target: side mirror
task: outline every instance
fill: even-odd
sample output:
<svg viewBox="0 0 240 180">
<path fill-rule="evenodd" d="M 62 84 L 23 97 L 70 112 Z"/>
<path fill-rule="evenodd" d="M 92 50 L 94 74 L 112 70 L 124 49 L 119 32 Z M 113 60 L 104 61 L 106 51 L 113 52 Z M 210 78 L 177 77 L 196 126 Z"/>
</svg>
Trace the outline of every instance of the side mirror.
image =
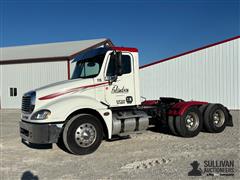
<svg viewBox="0 0 240 180">
<path fill-rule="evenodd" d="M 108 84 L 112 84 L 112 83 L 117 81 L 117 75 L 113 76 L 108 76 L 104 79 L 106 80 L 110 83 Z"/>
<path fill-rule="evenodd" d="M 111 84 L 116 81 L 117 81 L 118 77 L 122 75 L 122 52 L 113 51 L 111 54 L 110 64 L 108 68 L 110 67 L 111 68 L 111 72 L 109 76 L 108 74 L 107 77 L 105 79 Z"/>
<path fill-rule="evenodd" d="M 119 76 L 123 75 L 122 74 L 122 52 L 116 52 L 115 56 L 116 58 L 115 57 L 116 62 L 115 60 L 116 64 L 115 65 L 116 69 L 115 67 L 116 71 L 116 75 Z"/>
</svg>

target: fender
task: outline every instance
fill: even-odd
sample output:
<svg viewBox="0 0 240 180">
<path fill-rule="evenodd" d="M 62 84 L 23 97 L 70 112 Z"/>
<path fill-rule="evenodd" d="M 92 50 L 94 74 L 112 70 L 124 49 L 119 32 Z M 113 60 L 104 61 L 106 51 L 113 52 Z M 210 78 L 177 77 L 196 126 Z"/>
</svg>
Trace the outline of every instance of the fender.
<svg viewBox="0 0 240 180">
<path fill-rule="evenodd" d="M 179 102 L 175 104 L 169 109 L 168 114 L 170 116 L 182 116 L 189 107 L 194 106 L 202 106 L 200 105 L 208 104 L 208 102 L 194 101 L 189 101 L 185 102 Z"/>
<path fill-rule="evenodd" d="M 37 108 L 37 109 L 33 111 L 36 112 L 42 109 L 47 109 L 51 111 L 51 114 L 49 119 L 43 120 L 45 122 L 39 121 L 39 123 L 45 123 L 62 122 L 64 123 L 68 116 L 74 112 L 78 110 L 85 109 L 92 109 L 98 112 L 102 117 L 107 127 L 108 131 L 109 138 L 111 138 L 112 130 L 112 113 L 110 109 L 105 105 L 95 99 L 91 97 L 85 96 L 74 95 L 70 96 L 67 96 L 50 102 L 42 107 Z M 106 112 L 110 113 L 109 114 L 108 116 L 104 116 L 105 111 Z M 35 121 L 36 122 L 35 120 L 30 120 L 31 122 Z"/>
</svg>

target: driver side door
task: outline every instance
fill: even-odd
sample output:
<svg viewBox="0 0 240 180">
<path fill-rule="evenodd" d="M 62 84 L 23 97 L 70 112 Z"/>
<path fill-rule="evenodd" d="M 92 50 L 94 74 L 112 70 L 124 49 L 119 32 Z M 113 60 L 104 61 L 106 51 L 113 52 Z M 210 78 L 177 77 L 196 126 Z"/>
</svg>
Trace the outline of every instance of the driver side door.
<svg viewBox="0 0 240 180">
<path fill-rule="evenodd" d="M 113 82 L 109 84 L 108 88 L 105 88 L 105 101 L 112 107 L 130 106 L 135 105 L 134 80 L 133 56 L 129 53 L 122 53 L 122 75 L 117 77 L 116 81 Z M 105 73 L 105 78 L 106 76 L 108 80 L 114 77 L 116 73 L 115 67 L 116 61 L 117 60 L 110 55 L 110 57 L 108 60 L 107 67 Z"/>
</svg>

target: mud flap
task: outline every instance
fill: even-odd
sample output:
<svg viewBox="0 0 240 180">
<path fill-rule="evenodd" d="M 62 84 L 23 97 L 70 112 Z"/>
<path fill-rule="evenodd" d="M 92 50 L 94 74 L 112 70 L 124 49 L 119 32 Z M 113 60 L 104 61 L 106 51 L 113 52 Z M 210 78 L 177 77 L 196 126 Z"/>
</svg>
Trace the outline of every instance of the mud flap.
<svg viewBox="0 0 240 180">
<path fill-rule="evenodd" d="M 226 126 L 228 126 L 233 127 L 233 123 L 232 116 L 229 111 L 230 110 L 226 110 L 228 111 L 228 121 L 226 122 Z M 226 107 L 226 109 L 227 109 L 227 108 Z"/>
</svg>

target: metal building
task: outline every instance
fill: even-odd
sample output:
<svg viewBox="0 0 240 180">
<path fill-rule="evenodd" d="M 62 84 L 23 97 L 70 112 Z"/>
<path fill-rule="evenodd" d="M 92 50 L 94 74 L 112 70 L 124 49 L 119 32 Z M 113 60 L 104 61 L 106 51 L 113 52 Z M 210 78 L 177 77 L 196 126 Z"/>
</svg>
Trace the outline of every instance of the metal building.
<svg viewBox="0 0 240 180">
<path fill-rule="evenodd" d="M 240 110 L 240 36 L 239 36 L 206 46 L 168 58 L 142 66 L 140 70 L 141 95 L 149 99 L 155 99 L 160 97 L 175 97 L 187 100 L 198 100 L 216 103 L 221 103 L 233 110 Z"/>
<path fill-rule="evenodd" d="M 89 49 L 94 48 L 105 45 L 112 45 L 112 42 L 108 39 L 96 39 L 90 40 L 77 41 L 54 43 L 9 47 L 0 48 L 0 108 L 21 108 L 21 102 L 22 94 L 29 90 L 37 88 L 42 86 L 48 84 L 59 81 L 66 80 L 70 78 L 71 70 L 71 66 L 75 66 L 69 62 L 78 54 Z"/>
</svg>

